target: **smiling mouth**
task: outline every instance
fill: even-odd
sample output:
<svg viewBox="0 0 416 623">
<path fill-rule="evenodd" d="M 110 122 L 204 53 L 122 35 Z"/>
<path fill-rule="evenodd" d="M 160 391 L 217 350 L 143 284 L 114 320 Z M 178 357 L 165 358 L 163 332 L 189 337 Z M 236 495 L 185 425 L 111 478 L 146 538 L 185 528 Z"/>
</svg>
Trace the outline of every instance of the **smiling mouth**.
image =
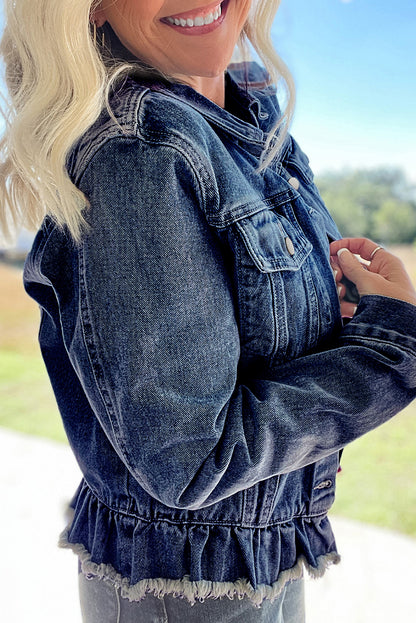
<svg viewBox="0 0 416 623">
<path fill-rule="evenodd" d="M 207 26 L 216 25 L 220 23 L 225 15 L 224 10 L 228 4 L 228 0 L 210 5 L 208 8 L 191 11 L 166 17 L 160 20 L 170 26 L 182 29 L 202 29 L 205 31 Z"/>
</svg>

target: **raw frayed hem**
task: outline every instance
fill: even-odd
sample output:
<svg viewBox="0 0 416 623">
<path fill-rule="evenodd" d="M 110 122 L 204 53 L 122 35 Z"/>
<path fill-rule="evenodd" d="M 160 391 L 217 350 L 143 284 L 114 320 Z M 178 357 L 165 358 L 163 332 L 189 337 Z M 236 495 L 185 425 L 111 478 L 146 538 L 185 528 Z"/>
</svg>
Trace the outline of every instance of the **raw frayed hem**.
<svg viewBox="0 0 416 623">
<path fill-rule="evenodd" d="M 209 599 L 217 599 L 223 597 L 231 599 L 242 599 L 247 598 L 258 608 L 264 600 L 273 601 L 278 598 L 287 583 L 302 578 L 305 569 L 311 577 L 316 578 L 323 576 L 327 568 L 332 565 L 340 563 L 340 556 L 335 552 L 318 557 L 318 567 L 311 566 L 306 560 L 304 556 L 300 556 L 295 565 L 291 569 L 281 572 L 277 581 L 271 585 L 259 585 L 255 590 L 247 579 L 240 579 L 235 582 L 214 582 L 205 580 L 191 581 L 187 575 L 178 580 L 159 578 L 142 580 L 131 586 L 129 579 L 121 576 L 112 565 L 103 563 L 99 564 L 93 562 L 87 549 L 81 544 L 73 544 L 68 541 L 68 533 L 66 529 L 61 535 L 59 542 L 59 547 L 71 549 L 79 558 L 81 570 L 88 580 L 96 578 L 110 583 L 120 589 L 121 597 L 126 598 L 131 602 L 140 601 L 150 593 L 159 598 L 169 595 L 187 600 L 191 605 Z"/>
</svg>

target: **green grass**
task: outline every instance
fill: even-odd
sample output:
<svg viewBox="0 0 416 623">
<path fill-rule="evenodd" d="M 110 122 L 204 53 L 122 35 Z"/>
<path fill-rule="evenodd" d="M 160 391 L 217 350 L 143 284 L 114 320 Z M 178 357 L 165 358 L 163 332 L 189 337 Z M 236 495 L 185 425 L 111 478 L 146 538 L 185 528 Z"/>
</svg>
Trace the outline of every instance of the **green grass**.
<svg viewBox="0 0 416 623">
<path fill-rule="evenodd" d="M 39 355 L 0 350 L 0 393 L 1 397 L 0 410 L 0 426 L 10 428 L 22 432 L 52 439 L 63 442 L 66 438 L 63 427 L 56 405 L 43 362 Z"/>
<path fill-rule="evenodd" d="M 337 485 L 337 498 L 333 510 L 335 514 L 392 529 L 416 537 L 416 402 L 413 403 L 389 422 L 349 445 L 344 451 L 342 459 L 342 471 L 339 475 Z"/>
</svg>

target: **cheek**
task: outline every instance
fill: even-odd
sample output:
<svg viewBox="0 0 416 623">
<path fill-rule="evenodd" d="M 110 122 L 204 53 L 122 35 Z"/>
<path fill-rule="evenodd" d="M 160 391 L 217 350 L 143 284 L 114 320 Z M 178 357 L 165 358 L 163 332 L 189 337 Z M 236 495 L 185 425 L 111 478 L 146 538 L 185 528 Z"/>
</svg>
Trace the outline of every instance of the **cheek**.
<svg viewBox="0 0 416 623">
<path fill-rule="evenodd" d="M 131 31 L 144 32 L 153 26 L 156 20 L 156 16 L 158 13 L 158 9 L 153 7 L 154 3 L 150 0 L 108 0 L 105 12 L 106 17 L 110 23 L 116 24 L 120 32 L 126 32 Z"/>
<path fill-rule="evenodd" d="M 148 48 L 160 37 L 155 20 L 154 13 L 145 8 L 141 5 L 142 0 L 139 0 L 139 5 L 131 0 L 127 0 L 123 9 L 117 5 L 108 17 L 109 22 L 122 41 L 130 46 L 134 45 L 139 48 Z M 143 6 L 144 6 L 147 0 L 143 0 Z"/>
</svg>

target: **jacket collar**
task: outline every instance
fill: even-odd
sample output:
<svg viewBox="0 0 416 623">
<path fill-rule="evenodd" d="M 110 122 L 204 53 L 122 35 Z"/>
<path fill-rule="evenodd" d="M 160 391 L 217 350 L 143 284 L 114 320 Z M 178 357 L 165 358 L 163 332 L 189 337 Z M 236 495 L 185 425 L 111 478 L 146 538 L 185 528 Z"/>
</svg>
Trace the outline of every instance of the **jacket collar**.
<svg viewBox="0 0 416 623">
<path fill-rule="evenodd" d="M 239 116 L 219 106 L 187 85 L 179 83 L 155 82 L 147 87 L 152 91 L 162 92 L 168 96 L 183 102 L 196 110 L 213 125 L 232 135 L 242 142 L 250 144 L 257 151 L 263 151 L 268 133 L 280 114 L 276 98 L 276 90 L 274 86 L 268 84 L 268 75 L 265 70 L 255 63 L 237 63 L 229 66 L 225 75 L 226 83 L 226 88 L 241 111 L 248 111 L 251 116 L 251 123 L 243 119 Z"/>
</svg>

